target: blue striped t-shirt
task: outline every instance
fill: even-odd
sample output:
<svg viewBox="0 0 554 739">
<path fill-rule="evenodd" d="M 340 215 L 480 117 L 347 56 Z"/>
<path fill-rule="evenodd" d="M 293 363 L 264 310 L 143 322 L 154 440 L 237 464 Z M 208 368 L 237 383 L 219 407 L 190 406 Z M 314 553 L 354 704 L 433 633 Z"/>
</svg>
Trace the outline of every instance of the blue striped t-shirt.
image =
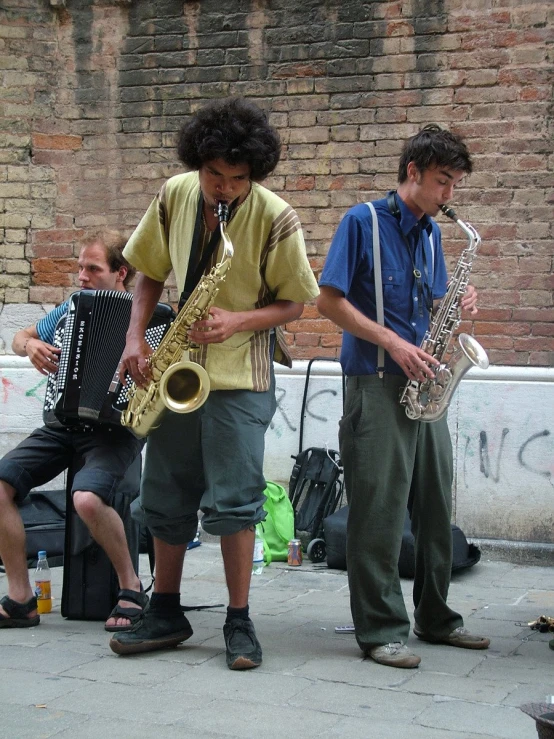
<svg viewBox="0 0 554 739">
<path fill-rule="evenodd" d="M 36 328 L 39 338 L 46 343 L 53 344 L 55 329 L 60 318 L 67 313 L 69 301 L 65 301 L 51 311 L 43 318 L 38 321 L 36 325 Z"/>
</svg>

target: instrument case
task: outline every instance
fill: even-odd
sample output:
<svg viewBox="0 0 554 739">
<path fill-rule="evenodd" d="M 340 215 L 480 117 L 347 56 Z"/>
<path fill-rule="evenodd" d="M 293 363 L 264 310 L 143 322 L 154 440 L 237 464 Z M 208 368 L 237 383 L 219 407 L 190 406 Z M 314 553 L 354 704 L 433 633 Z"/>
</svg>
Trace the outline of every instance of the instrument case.
<svg viewBox="0 0 554 739">
<path fill-rule="evenodd" d="M 329 568 L 347 570 L 346 555 L 346 532 L 349 507 L 345 506 L 323 520 L 323 525 L 327 554 L 327 564 Z M 468 543 L 466 536 L 457 525 L 451 523 L 453 551 L 452 572 L 473 566 L 480 560 L 481 554 L 480 550 L 474 543 Z M 409 515 L 406 511 L 402 541 L 398 565 L 400 578 L 414 579 L 415 567 L 414 539 L 411 529 L 411 523 Z"/>
<path fill-rule="evenodd" d="M 116 603 L 119 589 L 117 577 L 109 559 L 103 550 L 92 538 L 87 528 L 73 509 L 70 492 L 72 478 L 74 473 L 71 469 L 68 473 L 68 484 L 67 513 L 65 535 L 65 549 L 61 613 L 64 618 L 86 620 L 106 620 Z M 131 516 L 131 503 L 139 495 L 141 471 L 141 455 L 138 455 L 130 467 L 115 493 L 113 507 L 122 519 L 133 565 L 138 574 L 139 544 L 139 524 Z"/>
</svg>

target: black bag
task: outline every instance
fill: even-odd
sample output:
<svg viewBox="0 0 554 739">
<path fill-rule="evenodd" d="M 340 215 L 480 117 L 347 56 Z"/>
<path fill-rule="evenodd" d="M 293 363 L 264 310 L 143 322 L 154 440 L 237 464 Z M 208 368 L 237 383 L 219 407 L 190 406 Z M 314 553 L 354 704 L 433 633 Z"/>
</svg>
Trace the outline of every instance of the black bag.
<svg viewBox="0 0 554 739">
<path fill-rule="evenodd" d="M 94 620 L 106 620 L 116 603 L 119 589 L 118 579 L 109 559 L 103 550 L 92 538 L 87 528 L 70 505 L 68 509 L 65 539 L 65 555 L 61 609 L 62 616 L 69 619 Z M 140 453 L 127 471 L 114 496 L 113 507 L 122 519 L 133 566 L 138 573 L 139 540 L 139 524 L 132 518 L 130 510 L 131 503 L 139 494 L 141 470 L 141 458 Z M 71 483 L 69 478 L 67 490 L 71 490 Z"/>
<path fill-rule="evenodd" d="M 347 519 L 349 510 L 349 506 L 345 505 L 330 516 L 324 519 L 323 524 L 327 558 L 327 567 L 342 570 L 347 570 L 346 557 L 346 537 Z"/>
<path fill-rule="evenodd" d="M 38 550 L 46 550 L 50 567 L 63 565 L 65 525 L 66 494 L 65 490 L 42 490 L 40 491 L 32 491 L 24 500 L 19 509 L 24 525 L 26 537 L 26 553 L 29 569 L 36 566 Z"/>
<path fill-rule="evenodd" d="M 461 529 L 456 524 L 451 524 L 452 534 L 453 557 L 451 570 L 453 572 L 462 569 L 471 567 L 477 563 L 480 559 L 481 555 L 480 549 L 473 543 L 469 544 Z M 411 529 L 411 523 L 408 512 L 406 512 L 401 550 L 399 560 L 399 571 L 400 577 L 407 578 L 413 578 L 415 574 L 415 566 L 414 539 Z"/>
<path fill-rule="evenodd" d="M 347 521 L 349 506 L 344 506 L 332 515 L 325 519 L 323 523 L 327 553 L 327 565 L 332 568 L 346 570 L 346 535 Z M 460 528 L 452 523 L 453 555 L 452 572 L 473 566 L 480 560 L 481 552 L 475 544 L 469 543 Z M 406 512 L 403 535 L 398 565 L 400 577 L 413 579 L 415 572 L 414 538 L 411 531 L 411 524 L 408 512 Z"/>
</svg>

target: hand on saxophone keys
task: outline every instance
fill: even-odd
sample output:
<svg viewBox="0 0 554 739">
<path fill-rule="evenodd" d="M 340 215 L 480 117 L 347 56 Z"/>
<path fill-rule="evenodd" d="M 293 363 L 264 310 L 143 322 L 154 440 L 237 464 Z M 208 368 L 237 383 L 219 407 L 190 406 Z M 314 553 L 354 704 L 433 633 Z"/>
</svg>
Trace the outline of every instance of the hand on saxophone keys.
<svg viewBox="0 0 554 739">
<path fill-rule="evenodd" d="M 143 338 L 141 341 L 133 340 L 128 341 L 121 360 L 120 377 L 122 381 L 127 373 L 138 387 L 144 388 L 148 386 L 152 379 L 152 371 L 150 361 L 150 357 L 152 350 Z"/>
<path fill-rule="evenodd" d="M 212 305 L 209 312 L 209 318 L 198 321 L 192 324 L 188 332 L 190 339 L 196 343 L 201 344 L 221 343 L 240 330 L 240 321 L 241 313 L 228 311 Z"/>
<path fill-rule="evenodd" d="M 476 315 L 478 311 L 477 307 L 477 300 L 478 296 L 477 291 L 473 285 L 469 284 L 468 283 L 465 294 L 461 297 L 460 302 L 461 309 L 468 312 L 472 315 Z"/>
<path fill-rule="evenodd" d="M 385 348 L 392 358 L 402 369 L 410 380 L 416 380 L 422 382 L 428 379 L 434 379 L 435 375 L 432 368 L 434 367 L 438 368 L 440 364 L 433 356 L 427 353 L 420 348 L 406 341 L 394 333 L 392 340 Z"/>
</svg>

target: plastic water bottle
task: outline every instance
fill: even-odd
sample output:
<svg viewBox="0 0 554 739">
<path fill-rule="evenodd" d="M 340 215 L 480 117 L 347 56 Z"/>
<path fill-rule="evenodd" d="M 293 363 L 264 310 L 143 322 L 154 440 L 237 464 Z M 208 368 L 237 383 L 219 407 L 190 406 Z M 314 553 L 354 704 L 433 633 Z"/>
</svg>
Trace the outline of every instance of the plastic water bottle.
<svg viewBox="0 0 554 739">
<path fill-rule="evenodd" d="M 253 558 L 252 575 L 261 575 L 263 571 L 264 565 L 264 545 L 263 540 L 259 534 L 257 526 L 255 532 L 254 552 L 253 553 Z"/>
<path fill-rule="evenodd" d="M 35 595 L 37 599 L 38 609 L 38 614 L 43 614 L 51 612 L 52 607 L 51 588 L 51 573 L 46 555 L 46 551 L 39 551 L 38 556 L 37 567 L 35 573 Z"/>
</svg>

